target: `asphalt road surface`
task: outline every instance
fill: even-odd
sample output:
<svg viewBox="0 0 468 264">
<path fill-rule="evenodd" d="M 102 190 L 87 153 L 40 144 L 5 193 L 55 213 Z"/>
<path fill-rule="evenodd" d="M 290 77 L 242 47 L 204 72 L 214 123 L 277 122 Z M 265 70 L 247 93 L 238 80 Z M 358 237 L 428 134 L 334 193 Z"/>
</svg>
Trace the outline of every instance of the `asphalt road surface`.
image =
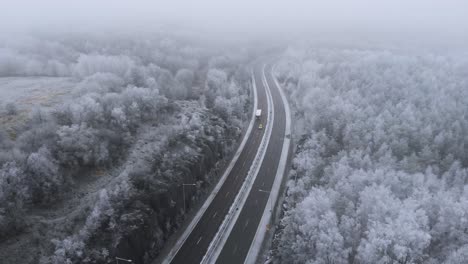
<svg viewBox="0 0 468 264">
<path fill-rule="evenodd" d="M 265 207 L 271 208 L 272 204 L 267 204 L 271 188 L 275 179 L 285 137 L 286 117 L 285 109 L 283 103 L 279 90 L 275 83 L 271 74 L 271 66 L 265 67 L 265 76 L 272 95 L 274 107 L 274 122 L 270 139 L 264 159 L 245 204 L 216 262 L 220 264 L 239 264 L 244 262 L 256 232 Z M 260 80 L 261 76 L 261 68 L 255 71 L 256 80 Z"/>
<path fill-rule="evenodd" d="M 262 115 L 259 120 L 256 120 L 251 133 L 238 159 L 224 183 L 209 206 L 204 213 L 171 262 L 174 264 L 181 264 L 200 263 L 223 220 L 230 208 L 246 177 L 255 157 L 265 131 L 265 126 L 268 114 L 267 107 L 267 97 L 265 88 L 262 81 L 262 70 L 260 64 L 254 70 L 254 78 L 257 88 L 258 108 L 262 110 Z M 270 148 L 272 140 L 267 151 L 279 151 L 274 156 L 279 158 L 282 150 L 277 147 Z M 274 99 L 280 95 L 273 94 L 274 102 L 282 104 L 281 99 Z M 273 131 L 272 141 L 279 136 L 277 132 Z M 267 153 L 265 160 L 269 161 L 272 155 Z M 264 193 L 262 198 L 266 201 L 268 194 Z M 259 220 L 261 216 L 261 212 L 256 208 Z M 271 187 L 271 183 L 265 183 L 265 188 Z M 274 129 L 278 127 L 276 124 L 276 112 Z M 263 124 L 263 129 L 259 129 L 259 124 Z M 254 222 L 252 222 L 252 228 L 254 228 Z M 278 120 L 282 120 L 279 115 Z M 264 203 L 262 199 L 258 201 Z M 273 182 L 273 173 L 271 181 Z"/>
</svg>

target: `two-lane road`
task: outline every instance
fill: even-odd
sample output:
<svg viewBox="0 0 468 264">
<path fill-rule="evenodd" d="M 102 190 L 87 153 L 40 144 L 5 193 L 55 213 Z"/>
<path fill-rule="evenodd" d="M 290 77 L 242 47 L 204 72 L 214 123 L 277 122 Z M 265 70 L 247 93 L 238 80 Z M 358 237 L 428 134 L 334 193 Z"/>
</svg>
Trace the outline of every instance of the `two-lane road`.
<svg viewBox="0 0 468 264">
<path fill-rule="evenodd" d="M 274 108 L 274 120 L 272 132 L 265 156 L 259 172 L 242 210 L 216 262 L 220 264 L 232 264 L 244 263 L 262 217 L 264 209 L 270 210 L 273 205 L 268 203 L 268 199 L 276 176 L 285 138 L 286 116 L 285 108 L 278 88 L 271 73 L 271 66 L 267 66 L 264 73 L 268 87 L 272 95 Z"/>
<path fill-rule="evenodd" d="M 217 255 L 216 263 L 224 264 L 229 263 L 244 263 L 252 243 L 256 238 L 257 229 L 264 234 L 264 229 L 258 229 L 260 223 L 265 210 L 269 210 L 271 204 L 267 204 L 277 174 L 282 176 L 284 172 L 277 172 L 280 167 L 283 171 L 285 166 L 279 166 L 286 155 L 282 155 L 286 128 L 286 112 L 279 89 L 273 79 L 270 66 L 265 67 L 261 64 L 257 64 L 253 71 L 254 79 L 257 88 L 258 108 L 263 110 L 260 120 L 256 120 L 251 133 L 248 137 L 245 146 L 220 189 L 206 209 L 188 236 L 178 249 L 172 250 L 176 253 L 165 263 L 182 264 L 200 263 L 205 255 L 230 209 L 246 178 L 259 150 L 263 137 L 268 138 L 265 127 L 270 109 L 273 110 L 271 132 L 262 161 L 255 179 L 244 203 L 237 216 L 230 232 L 225 234 L 225 239 L 219 245 L 215 254 L 209 258 L 211 263 Z M 266 88 L 270 90 L 272 105 L 268 105 L 268 97 Z M 259 124 L 263 124 L 263 129 L 259 129 Z"/>
<path fill-rule="evenodd" d="M 266 122 L 268 113 L 267 108 L 267 97 L 265 88 L 262 82 L 261 76 L 256 70 L 254 74 L 254 79 L 257 89 L 257 95 L 258 103 L 257 108 L 262 109 L 262 115 L 260 119 L 256 120 L 254 126 L 245 146 L 230 173 L 222 186 L 190 234 L 180 248 L 170 263 L 179 264 L 200 263 L 208 248 L 230 208 L 246 177 L 255 157 L 265 131 L 266 130 L 258 128 L 260 123 L 264 125 Z"/>
</svg>

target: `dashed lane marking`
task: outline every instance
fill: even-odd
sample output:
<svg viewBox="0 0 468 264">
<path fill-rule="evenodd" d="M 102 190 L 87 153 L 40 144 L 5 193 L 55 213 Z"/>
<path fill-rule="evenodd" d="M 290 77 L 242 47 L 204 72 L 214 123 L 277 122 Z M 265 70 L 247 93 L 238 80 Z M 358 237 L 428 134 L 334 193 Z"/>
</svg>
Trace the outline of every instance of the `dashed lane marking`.
<svg viewBox="0 0 468 264">
<path fill-rule="evenodd" d="M 244 229 L 248 226 L 249 222 L 249 219 L 247 219 L 244 225 Z"/>
</svg>

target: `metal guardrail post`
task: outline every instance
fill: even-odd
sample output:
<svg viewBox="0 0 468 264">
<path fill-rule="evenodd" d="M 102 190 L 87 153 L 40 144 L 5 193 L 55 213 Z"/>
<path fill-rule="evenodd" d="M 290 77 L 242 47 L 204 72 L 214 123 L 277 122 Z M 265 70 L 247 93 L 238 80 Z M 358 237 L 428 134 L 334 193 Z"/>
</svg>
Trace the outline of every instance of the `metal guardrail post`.
<svg viewBox="0 0 468 264">
<path fill-rule="evenodd" d="M 274 109 L 272 96 L 268 90 L 267 93 L 268 100 L 271 104 L 272 107 L 269 108 L 269 115 L 267 121 L 266 130 L 260 146 L 260 150 L 257 154 L 244 182 L 238 195 L 237 195 L 233 204 L 230 208 L 220 228 L 212 242 L 211 242 L 207 251 L 201 262 L 203 264 L 211 263 L 214 262 L 213 257 L 213 253 L 218 249 L 220 241 L 224 234 L 225 234 L 226 230 L 231 223 L 233 217 L 238 209 L 239 204 L 242 200 L 246 194 L 245 193 L 249 186 L 250 185 L 245 183 L 251 183 L 254 175 L 258 168 L 260 164 L 260 159 L 263 159 L 263 153 L 265 152 L 269 142 L 269 137 L 271 136 L 271 132 L 273 124 L 273 109 Z M 267 88 L 266 81 L 264 74 L 262 77 L 262 81 Z M 267 138 L 268 136 L 268 140 L 264 140 Z"/>
</svg>

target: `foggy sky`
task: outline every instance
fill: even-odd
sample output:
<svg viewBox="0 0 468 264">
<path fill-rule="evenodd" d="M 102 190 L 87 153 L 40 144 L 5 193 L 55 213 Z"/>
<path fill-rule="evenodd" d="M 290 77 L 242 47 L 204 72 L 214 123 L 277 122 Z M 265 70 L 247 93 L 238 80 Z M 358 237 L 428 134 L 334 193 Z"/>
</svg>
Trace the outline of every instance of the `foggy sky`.
<svg viewBox="0 0 468 264">
<path fill-rule="evenodd" d="M 169 0 L 165 1 L 125 0 L 40 0 L 1 0 L 0 29 L 6 30 L 40 28 L 90 28 L 103 26 L 112 27 L 131 27 L 135 25 L 144 25 L 149 27 L 160 22 L 193 25 L 207 28 L 247 30 L 286 30 L 340 28 L 368 28 L 382 30 L 408 30 L 436 32 L 454 32 L 462 35 L 468 28 L 468 1 L 460 0 L 319 0 L 228 0 Z"/>
</svg>

